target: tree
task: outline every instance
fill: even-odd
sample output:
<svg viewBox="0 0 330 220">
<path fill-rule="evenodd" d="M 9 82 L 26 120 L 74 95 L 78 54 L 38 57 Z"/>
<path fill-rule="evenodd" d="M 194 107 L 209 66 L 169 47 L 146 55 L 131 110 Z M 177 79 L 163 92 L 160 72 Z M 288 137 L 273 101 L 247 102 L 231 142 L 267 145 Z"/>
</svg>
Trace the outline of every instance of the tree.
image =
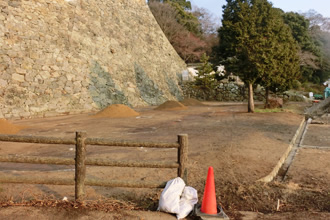
<svg viewBox="0 0 330 220">
<path fill-rule="evenodd" d="M 300 60 L 300 69 L 302 76 L 300 81 L 304 83 L 305 82 L 320 83 L 326 80 L 330 75 L 329 63 L 330 53 L 330 40 L 329 36 L 330 24 L 330 19 L 324 17 L 320 14 L 313 10 L 308 11 L 308 12 L 301 14 L 291 12 L 287 13 L 282 13 L 286 24 L 289 25 L 293 33 L 293 36 L 299 44 L 300 48 L 299 54 Z"/>
<path fill-rule="evenodd" d="M 213 64 L 209 63 L 209 57 L 204 53 L 201 57 L 201 61 L 200 59 L 201 64 L 197 69 L 198 73 L 196 74 L 198 74 L 195 78 L 195 87 L 203 91 L 204 97 L 204 101 L 206 98 L 206 93 L 214 89 L 216 85 L 215 75 L 211 73 L 213 72 L 213 70 L 212 65 Z"/>
<path fill-rule="evenodd" d="M 186 10 L 190 10 L 192 9 L 191 6 L 191 2 L 186 0 L 152 0 L 148 1 L 148 3 L 153 2 L 167 3 L 170 2 L 178 4 L 179 6 Z"/>
<path fill-rule="evenodd" d="M 296 45 L 291 36 L 283 33 L 287 32 L 290 33 L 289 29 L 285 27 L 283 19 L 267 0 L 227 0 L 227 4 L 223 8 L 223 15 L 222 26 L 219 30 L 220 45 L 217 49 L 217 59 L 225 65 L 227 71 L 232 72 L 238 75 L 248 87 L 249 96 L 248 103 L 248 112 L 254 112 L 253 85 L 263 80 L 267 80 L 266 87 L 270 88 L 275 84 L 279 85 L 286 82 L 285 80 L 296 75 L 296 62 L 294 50 Z M 292 67 L 290 62 L 294 62 Z M 285 73 L 285 69 L 290 69 Z M 289 51 L 291 48 L 292 52 Z"/>
<path fill-rule="evenodd" d="M 283 17 L 286 24 L 291 28 L 292 34 L 295 39 L 299 44 L 302 50 L 305 51 L 309 51 L 316 55 L 320 53 L 320 49 L 316 43 L 312 38 L 309 31 L 310 23 L 310 21 L 303 16 L 297 13 L 291 12 L 287 12 L 289 13 L 283 13 Z"/>
<path fill-rule="evenodd" d="M 219 36 L 220 40 L 218 53 L 219 59 L 225 65 L 227 72 L 233 72 L 240 76 L 240 77 L 248 87 L 249 96 L 248 103 L 248 112 L 254 112 L 253 85 L 258 78 L 258 72 L 255 64 L 250 61 L 251 55 L 253 56 L 253 46 L 259 34 L 256 31 L 256 15 L 251 9 L 251 2 L 244 0 L 239 1 L 227 0 L 227 4 L 223 8 L 223 13 L 222 26 L 219 30 Z"/>
<path fill-rule="evenodd" d="M 303 14 L 305 18 L 309 20 L 310 23 L 309 28 L 309 32 L 311 37 L 319 48 L 320 52 L 319 56 L 317 58 L 318 64 L 317 68 L 313 68 L 306 65 L 305 68 L 309 70 L 310 74 L 308 80 L 317 83 L 323 82 L 328 79 L 329 79 L 330 75 L 330 22 L 330 18 L 323 17 L 322 15 L 313 10 L 308 11 L 308 12 Z"/>
<path fill-rule="evenodd" d="M 219 27 L 220 26 L 218 22 L 217 23 L 218 18 L 213 15 L 210 11 L 204 8 L 200 7 L 194 7 L 192 14 L 198 19 L 201 26 L 202 33 L 207 35 L 216 34 Z M 220 22 L 220 19 L 219 20 Z"/>
<path fill-rule="evenodd" d="M 266 44 L 262 44 L 261 50 L 258 54 L 260 55 L 259 60 L 264 61 L 259 64 L 259 68 L 261 75 L 260 85 L 264 86 L 266 91 L 265 98 L 266 98 L 265 105 L 266 109 L 268 106 L 269 91 L 274 92 L 272 93 L 283 92 L 293 87 L 293 83 L 300 77 L 298 49 L 298 45 L 293 36 L 291 30 L 284 22 L 282 18 L 282 12 L 268 5 L 268 15 L 263 22 L 266 30 L 263 36 L 267 38 Z"/>
<path fill-rule="evenodd" d="M 180 56 L 183 59 L 187 62 L 195 62 L 200 60 L 201 56 L 205 51 L 210 50 L 213 42 L 211 36 L 210 38 L 198 36 L 192 32 L 188 31 L 186 27 L 178 22 L 180 16 L 178 10 L 171 4 L 165 2 L 164 4 L 159 1 L 149 1 L 149 7 L 159 25 L 170 42 L 176 51 Z"/>
<path fill-rule="evenodd" d="M 177 13 L 176 18 L 177 22 L 185 27 L 185 29 L 191 32 L 195 35 L 200 36 L 202 32 L 201 33 L 201 28 L 200 24 L 198 20 L 192 13 L 190 10 L 192 9 L 191 6 L 191 2 L 186 0 L 151 0 L 147 3 L 157 2 L 170 5 L 175 9 Z"/>
<path fill-rule="evenodd" d="M 186 31 L 185 31 L 178 35 L 179 36 L 175 39 L 175 43 L 173 45 L 177 52 L 180 56 L 183 59 L 187 62 L 194 62 L 199 61 L 203 53 L 205 53 L 206 43 L 202 40 L 190 32 Z"/>
<path fill-rule="evenodd" d="M 177 18 L 177 13 L 176 9 L 171 6 L 170 4 L 166 4 L 160 3 L 156 1 L 149 1 L 149 7 L 155 18 L 157 22 L 169 41 L 173 46 L 175 43 L 175 39 L 177 39 L 182 32 L 186 31 L 186 30 L 183 25 L 179 24 L 177 21 L 176 16 Z"/>
<path fill-rule="evenodd" d="M 298 43 L 300 47 L 299 53 L 300 61 L 300 70 L 302 77 L 300 80 L 302 82 L 306 82 L 308 81 L 319 82 L 320 79 L 315 75 L 320 71 L 322 64 L 322 55 L 320 46 L 321 42 L 314 37 L 311 31 L 310 21 L 302 15 L 292 12 L 287 13 L 283 13 L 283 17 L 286 24 L 291 28 L 293 36 Z M 314 31 L 317 32 L 317 30 Z"/>
<path fill-rule="evenodd" d="M 309 20 L 310 24 L 311 27 L 318 26 L 323 31 L 330 31 L 330 18 L 324 17 L 316 11 L 314 10 L 310 10 L 302 14 L 303 16 Z"/>
<path fill-rule="evenodd" d="M 217 30 L 219 29 L 220 23 L 219 25 L 220 19 L 214 16 L 210 11 L 204 8 L 198 7 L 194 7 L 193 12 L 194 16 L 196 16 L 198 20 L 201 25 L 201 28 L 202 34 L 200 38 L 205 42 L 205 46 L 203 49 L 205 53 L 209 56 L 213 55 L 212 54 L 212 48 L 218 45 L 218 41 Z M 219 23 L 217 20 L 219 19 Z"/>
</svg>

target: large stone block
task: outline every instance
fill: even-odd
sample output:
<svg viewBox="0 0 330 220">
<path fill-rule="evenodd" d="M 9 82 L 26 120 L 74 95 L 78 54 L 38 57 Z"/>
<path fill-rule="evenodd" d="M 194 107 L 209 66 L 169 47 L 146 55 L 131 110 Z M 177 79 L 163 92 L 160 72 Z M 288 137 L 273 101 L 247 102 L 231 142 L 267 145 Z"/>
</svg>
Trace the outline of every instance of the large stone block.
<svg viewBox="0 0 330 220">
<path fill-rule="evenodd" d="M 12 80 L 20 82 L 24 82 L 25 81 L 24 76 L 25 75 L 21 75 L 19 74 L 13 73 L 12 76 Z"/>
</svg>

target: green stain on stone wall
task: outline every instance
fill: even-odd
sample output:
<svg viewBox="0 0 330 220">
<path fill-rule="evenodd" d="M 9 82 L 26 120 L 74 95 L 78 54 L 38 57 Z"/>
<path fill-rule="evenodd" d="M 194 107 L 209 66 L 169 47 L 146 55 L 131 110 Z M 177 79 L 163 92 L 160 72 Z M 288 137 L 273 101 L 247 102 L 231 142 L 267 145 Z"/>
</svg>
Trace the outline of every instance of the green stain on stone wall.
<svg viewBox="0 0 330 220">
<path fill-rule="evenodd" d="M 180 101 L 183 99 L 183 95 L 182 92 L 179 87 L 177 83 L 167 75 L 165 75 L 166 77 L 166 81 L 169 88 L 170 93 L 174 96 Z"/>
<path fill-rule="evenodd" d="M 166 98 L 165 98 L 163 93 L 154 81 L 147 75 L 143 69 L 139 64 L 135 63 L 134 66 L 136 77 L 137 86 L 140 92 L 141 98 L 147 103 L 151 105 L 156 105 L 161 104 L 166 101 Z"/>
<path fill-rule="evenodd" d="M 106 72 L 96 60 L 91 68 L 90 77 L 90 81 L 91 81 L 88 89 L 93 101 L 101 108 L 104 108 L 109 105 L 114 104 L 124 104 L 130 106 L 130 105 L 127 98 L 122 91 L 118 90 L 115 83 L 111 77 L 110 73 Z"/>
</svg>

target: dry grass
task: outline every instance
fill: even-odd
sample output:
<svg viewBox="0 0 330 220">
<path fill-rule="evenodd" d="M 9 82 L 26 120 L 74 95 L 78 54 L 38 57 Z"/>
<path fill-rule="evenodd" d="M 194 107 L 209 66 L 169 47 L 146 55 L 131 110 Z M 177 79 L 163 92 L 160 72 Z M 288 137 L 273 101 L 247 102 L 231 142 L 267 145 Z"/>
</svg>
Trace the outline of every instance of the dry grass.
<svg viewBox="0 0 330 220">
<path fill-rule="evenodd" d="M 121 201 L 109 198 L 100 197 L 98 200 L 85 200 L 81 202 L 74 201 L 70 201 L 65 199 L 61 200 L 55 198 L 55 196 L 51 195 L 50 196 L 36 195 L 33 196 L 34 198 L 25 199 L 24 193 L 20 194 L 21 199 L 15 201 L 12 197 L 7 196 L 1 199 L 0 204 L 0 208 L 13 206 L 36 207 L 46 207 L 67 209 L 76 209 L 92 211 L 112 212 L 116 211 L 127 210 L 143 210 L 138 205 L 132 202 L 128 201 Z"/>
</svg>

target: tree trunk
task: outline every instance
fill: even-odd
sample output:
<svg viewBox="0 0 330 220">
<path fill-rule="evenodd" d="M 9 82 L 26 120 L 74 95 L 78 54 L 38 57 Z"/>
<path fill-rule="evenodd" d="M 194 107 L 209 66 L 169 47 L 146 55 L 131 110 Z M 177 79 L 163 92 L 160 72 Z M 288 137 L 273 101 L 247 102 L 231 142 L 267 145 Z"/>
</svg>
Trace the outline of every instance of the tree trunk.
<svg viewBox="0 0 330 220">
<path fill-rule="evenodd" d="M 249 94 L 248 103 L 248 112 L 253 113 L 254 113 L 254 104 L 253 91 L 253 87 L 252 83 L 249 83 L 248 86 L 248 96 Z"/>
<path fill-rule="evenodd" d="M 269 108 L 269 90 L 270 89 L 266 88 L 265 93 L 265 104 L 264 108 L 267 109 L 265 108 Z"/>
</svg>

